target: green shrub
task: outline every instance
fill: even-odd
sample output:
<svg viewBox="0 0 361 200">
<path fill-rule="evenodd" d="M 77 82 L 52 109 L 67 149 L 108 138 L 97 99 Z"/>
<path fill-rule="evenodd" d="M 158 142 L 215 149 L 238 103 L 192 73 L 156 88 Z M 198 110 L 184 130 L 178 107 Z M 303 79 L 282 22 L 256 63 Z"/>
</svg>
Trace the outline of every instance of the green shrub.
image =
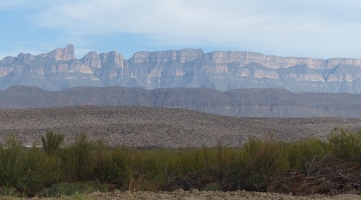
<svg viewBox="0 0 361 200">
<path fill-rule="evenodd" d="M 102 183 L 106 183 L 115 184 L 119 187 L 123 185 L 127 178 L 128 165 L 130 158 L 129 151 L 125 148 L 116 147 L 116 148 L 111 150 L 107 149 L 103 145 L 98 143 L 97 147 L 94 153 L 95 159 L 96 159 L 96 163 L 94 171 L 94 177 Z"/>
<path fill-rule="evenodd" d="M 58 151 L 62 144 L 64 140 L 65 136 L 66 135 L 60 134 L 55 134 L 54 131 L 47 131 L 45 137 L 43 136 L 41 136 L 41 139 L 44 151 L 49 155 L 53 155 L 54 154 Z"/>
<path fill-rule="evenodd" d="M 350 131 L 339 128 L 335 128 L 330 134 L 328 140 L 331 152 L 336 156 L 342 159 L 345 159 L 358 162 L 361 163 L 361 131 L 355 132 Z"/>
<path fill-rule="evenodd" d="M 0 196 L 5 197 L 16 197 L 21 198 L 19 197 L 24 197 L 24 195 L 19 192 L 16 188 L 12 187 L 11 187 L 4 186 L 0 187 Z"/>
<path fill-rule="evenodd" d="M 244 146 L 240 155 L 239 161 L 233 168 L 233 174 L 232 178 L 237 180 L 233 180 L 233 186 L 232 189 L 242 189 L 254 191 L 256 190 L 260 191 L 264 191 L 268 183 L 270 177 L 274 174 L 284 170 L 288 169 L 289 165 L 287 159 L 286 152 L 284 152 L 279 144 L 274 141 L 271 137 L 270 137 L 265 140 L 261 140 L 253 138 L 250 138 L 248 142 Z M 232 180 L 228 181 L 232 182 Z"/>
<path fill-rule="evenodd" d="M 86 134 L 80 134 L 71 145 L 60 148 L 64 137 L 49 131 L 42 139 L 44 149 L 36 148 L 24 149 L 22 144 L 13 138 L 9 138 L 0 148 L 0 190 L 5 194 L 22 194 L 30 197 L 42 191 L 45 196 L 72 195 L 95 190 L 94 182 L 98 183 L 102 186 L 123 189 L 156 191 L 162 188 L 174 189 L 181 188 L 187 189 L 194 188 L 202 190 L 236 190 L 240 189 L 264 191 L 269 183 L 269 179 L 276 174 L 294 171 L 305 174 L 307 163 L 332 153 L 340 159 L 344 159 L 361 162 L 361 132 L 353 132 L 341 129 L 334 129 L 326 142 L 316 138 L 290 142 L 275 141 L 270 137 L 264 140 L 250 138 L 241 148 L 231 148 L 220 145 L 210 148 L 205 147 L 185 149 L 139 149 L 119 147 L 113 148 L 107 147 L 102 140 L 92 141 L 88 139 Z"/>
<path fill-rule="evenodd" d="M 17 186 L 18 180 L 22 175 L 24 172 L 23 166 L 24 168 L 24 166 L 21 159 L 22 159 L 23 154 L 21 145 L 15 138 L 11 137 L 12 138 L 7 138 L 7 139 L 4 145 L 0 150 L 0 186 L 15 187 Z"/>
<path fill-rule="evenodd" d="M 85 181 L 94 178 L 93 174 L 96 166 L 96 161 L 94 156 L 92 153 L 93 148 L 95 147 L 95 143 L 93 141 L 89 141 L 86 134 L 84 133 L 77 136 L 74 143 L 69 147 L 64 149 L 61 153 L 62 164 L 68 181 Z"/>
<path fill-rule="evenodd" d="M 223 147 L 225 146 L 218 145 L 215 150 L 216 150 L 216 156 L 215 154 L 216 161 L 216 165 L 211 167 L 210 169 L 214 170 L 216 178 L 220 181 L 224 181 L 223 179 L 226 177 L 228 177 L 232 170 L 232 168 L 237 162 L 237 149 L 233 148 Z"/>
<path fill-rule="evenodd" d="M 5 144 L 0 150 L 0 186 L 7 188 L 16 188 L 17 191 L 27 195 L 33 195 L 37 192 L 41 191 L 45 187 L 53 182 L 55 178 L 50 173 L 56 173 L 56 167 L 53 165 L 49 165 L 48 160 L 44 153 L 37 148 L 25 149 L 22 147 L 21 143 L 13 138 L 9 138 Z"/>
<path fill-rule="evenodd" d="M 218 184 L 214 182 L 212 183 L 210 183 L 206 185 L 206 186 L 201 189 L 201 191 L 218 191 L 222 190 L 222 187 Z"/>
<path fill-rule="evenodd" d="M 29 187 L 31 187 L 33 183 L 34 175 L 32 172 L 36 170 L 36 166 L 39 161 L 36 157 L 31 156 L 33 151 L 24 151 L 21 143 L 14 138 L 8 138 L 4 146 L 0 150 L 0 186 L 12 187 L 22 191 L 24 191 Z"/>
<path fill-rule="evenodd" d="M 108 190 L 106 186 L 101 184 L 98 184 L 93 182 L 89 182 L 83 183 L 84 182 L 79 182 L 71 183 L 64 182 L 56 184 L 55 184 L 50 187 L 51 188 L 45 189 L 41 192 L 41 196 L 46 198 L 53 197 L 69 196 L 77 194 L 85 194 L 94 192 L 98 191 L 103 192 L 107 192 Z"/>
<path fill-rule="evenodd" d="M 305 163 L 309 162 L 310 161 L 316 157 L 318 158 L 322 158 L 323 157 L 329 153 L 329 148 L 327 143 L 316 138 L 309 138 L 307 139 L 293 142 L 283 143 L 282 144 L 285 153 L 287 153 L 287 157 L 289 164 L 289 168 L 293 170 L 300 170 L 304 172 L 305 170 Z"/>
<path fill-rule="evenodd" d="M 205 162 L 202 151 L 201 151 L 197 149 L 190 149 L 188 150 L 183 150 L 183 151 L 179 156 L 180 161 L 179 166 L 179 173 L 183 175 L 186 174 L 197 171 L 201 171 L 205 169 L 207 162 Z"/>
<path fill-rule="evenodd" d="M 130 162 L 128 170 L 128 181 L 129 183 L 128 188 L 135 190 L 143 190 L 156 191 L 166 182 L 168 170 L 168 158 L 171 163 L 172 157 L 168 155 L 168 151 L 161 149 L 156 149 L 154 150 L 132 150 L 131 155 Z"/>
</svg>

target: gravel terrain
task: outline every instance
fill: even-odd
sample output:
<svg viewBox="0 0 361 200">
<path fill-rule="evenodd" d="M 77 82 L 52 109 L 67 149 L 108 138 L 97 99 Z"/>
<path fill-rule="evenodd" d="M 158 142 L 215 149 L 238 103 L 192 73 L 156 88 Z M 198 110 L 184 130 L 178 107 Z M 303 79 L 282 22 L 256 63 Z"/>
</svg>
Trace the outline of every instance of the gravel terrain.
<svg viewBox="0 0 361 200">
<path fill-rule="evenodd" d="M 182 109 L 139 107 L 103 106 L 81 106 L 77 107 L 63 107 L 49 108 L 0 110 L 0 141 L 4 141 L 8 136 L 12 135 L 23 141 L 24 145 L 40 145 L 40 137 L 49 129 L 66 135 L 66 141 L 71 142 L 77 134 L 86 132 L 91 139 L 102 138 L 108 145 L 123 145 L 137 147 L 187 147 L 214 146 L 220 143 L 229 146 L 241 146 L 249 136 L 264 137 L 271 134 L 275 139 L 284 140 L 295 140 L 310 137 L 326 138 L 330 131 L 335 127 L 340 127 L 352 130 L 361 130 L 361 119 L 343 118 L 244 118 L 223 116 Z"/>
<path fill-rule="evenodd" d="M 201 191 L 195 190 L 187 191 L 179 190 L 174 192 L 158 192 L 158 193 L 142 191 L 132 192 L 128 191 L 124 192 L 116 191 L 106 193 L 96 192 L 86 195 L 66 197 L 58 198 L 61 199 L 80 199 L 99 200 L 103 199 L 114 200 L 116 199 L 123 200 L 174 200 L 172 199 L 179 200 L 357 200 L 361 199 L 361 195 L 349 194 L 344 194 L 333 196 L 316 195 L 310 196 L 296 196 L 284 194 L 272 193 L 249 192 L 245 191 L 224 192 L 218 191 Z M 48 199 L 46 198 L 31 198 L 34 199 Z"/>
<path fill-rule="evenodd" d="M 158 193 L 146 192 L 138 191 L 140 192 L 124 192 L 102 193 L 94 193 L 88 196 L 91 199 L 126 199 L 159 200 L 173 199 L 182 200 L 286 200 L 290 199 L 297 200 L 310 200 L 314 199 L 323 200 L 357 200 L 361 199 L 361 196 L 357 195 L 350 194 L 338 195 L 332 197 L 330 196 L 315 195 L 313 196 L 295 196 L 283 194 L 271 193 L 248 192 L 244 191 L 226 192 L 213 191 L 207 192 L 202 192 L 195 190 L 187 192 L 180 190 L 182 191 L 168 192 L 162 192 Z"/>
</svg>

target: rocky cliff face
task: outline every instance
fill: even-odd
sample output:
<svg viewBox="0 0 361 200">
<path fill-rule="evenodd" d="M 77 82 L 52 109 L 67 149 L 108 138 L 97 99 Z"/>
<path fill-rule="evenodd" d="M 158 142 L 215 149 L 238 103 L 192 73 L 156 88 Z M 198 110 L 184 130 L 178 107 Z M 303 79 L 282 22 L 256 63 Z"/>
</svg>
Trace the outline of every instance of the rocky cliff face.
<svg viewBox="0 0 361 200">
<path fill-rule="evenodd" d="M 82 59 L 82 63 L 84 63 L 84 64 L 89 66 L 91 68 L 101 68 L 102 64 L 101 60 L 97 52 L 93 51 L 85 55 Z"/>
<path fill-rule="evenodd" d="M 41 54 L 36 57 L 44 58 L 48 58 L 53 59 L 57 61 L 67 61 L 75 59 L 75 54 L 74 45 L 70 44 L 63 48 L 58 48 L 48 53 Z"/>
<path fill-rule="evenodd" d="M 124 64 L 125 60 L 123 56 L 117 52 L 113 51 L 107 53 L 103 53 L 99 55 L 99 59 L 101 60 L 101 65 L 105 66 L 114 67 L 124 67 Z M 96 57 L 95 59 L 97 59 Z"/>
<path fill-rule="evenodd" d="M 290 57 L 269 56 L 258 53 L 231 51 L 218 51 L 205 53 L 200 49 L 189 49 L 152 52 L 139 52 L 134 54 L 132 58 L 127 60 L 120 54 L 114 51 L 105 53 L 90 52 L 80 59 L 75 59 L 74 45 L 68 45 L 64 48 L 58 48 L 48 53 L 44 53 L 36 56 L 22 53 L 15 57 L 7 57 L 0 61 L 0 89 L 5 89 L 13 85 L 23 85 L 36 86 L 49 90 L 59 90 L 76 86 L 114 86 L 137 87 L 148 89 L 182 87 L 196 88 L 201 87 L 212 88 L 223 91 L 241 88 L 276 88 L 285 89 L 295 92 L 316 92 L 335 93 L 344 92 L 361 94 L 361 60 L 344 58 L 319 59 Z"/>
<path fill-rule="evenodd" d="M 135 53 L 131 59 L 129 61 L 130 63 L 135 64 L 150 63 L 154 64 L 159 63 L 166 63 L 175 61 L 176 62 L 183 63 L 195 60 L 202 59 L 203 59 L 203 53 L 202 49 L 185 49 L 176 51 L 175 50 L 155 52 L 141 52 Z"/>
</svg>

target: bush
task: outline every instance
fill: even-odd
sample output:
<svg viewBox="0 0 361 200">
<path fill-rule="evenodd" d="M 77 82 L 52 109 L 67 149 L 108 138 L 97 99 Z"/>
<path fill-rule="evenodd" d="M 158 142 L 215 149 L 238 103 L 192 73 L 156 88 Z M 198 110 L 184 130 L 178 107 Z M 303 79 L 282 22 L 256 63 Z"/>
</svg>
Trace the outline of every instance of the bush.
<svg viewBox="0 0 361 200">
<path fill-rule="evenodd" d="M 20 191 L 25 191 L 31 188 L 36 188 L 36 180 L 34 171 L 36 171 L 37 163 L 41 162 L 38 158 L 37 154 L 40 153 L 33 150 L 25 151 L 23 150 L 21 142 L 19 142 L 14 138 L 8 138 L 4 146 L 0 150 L 0 186 L 3 186 L 12 188 L 16 188 Z"/>
<path fill-rule="evenodd" d="M 293 142 L 285 143 L 281 143 L 284 149 L 283 151 L 287 154 L 287 158 L 289 163 L 289 168 L 292 170 L 300 170 L 304 172 L 305 172 L 305 164 L 316 157 L 317 158 L 321 158 L 328 154 L 329 152 L 329 148 L 327 143 L 316 138 L 309 138 L 307 139 Z"/>
<path fill-rule="evenodd" d="M 11 137 L 12 138 L 7 138 L 7 139 L 4 146 L 0 149 L 0 186 L 14 187 L 16 188 L 18 184 L 19 180 L 23 174 L 27 172 L 24 169 L 24 163 L 22 163 L 23 152 L 22 149 L 21 143 L 17 142 L 15 138 Z"/>
<path fill-rule="evenodd" d="M 128 172 L 127 174 L 130 158 L 129 151 L 124 148 L 117 147 L 111 150 L 106 149 L 103 143 L 98 143 L 94 154 L 96 161 L 94 172 L 94 177 L 102 183 L 107 183 L 114 184 L 120 188 L 124 183 L 127 178 Z"/>
<path fill-rule="evenodd" d="M 249 140 L 244 146 L 240 155 L 239 162 L 232 168 L 233 172 L 231 175 L 231 180 L 227 180 L 230 184 L 227 189 L 233 190 L 242 189 L 254 191 L 265 191 L 269 180 L 272 175 L 278 172 L 288 169 L 289 165 L 287 159 L 286 154 L 278 143 L 276 143 L 270 136 L 268 138 L 262 141 L 262 140 L 251 138 Z"/>
<path fill-rule="evenodd" d="M 91 182 L 87 182 L 85 183 L 81 182 L 77 182 L 73 183 L 62 182 L 62 183 L 55 184 L 53 185 L 49 188 L 42 191 L 41 196 L 46 198 L 53 197 L 69 196 L 74 195 L 79 193 L 84 194 L 90 193 L 98 191 L 103 192 L 107 192 L 108 190 L 106 186 L 104 185 Z"/>
<path fill-rule="evenodd" d="M 93 141 L 89 141 L 86 134 L 84 133 L 77 136 L 74 143 L 70 147 L 66 148 L 61 152 L 61 156 L 62 164 L 64 170 L 68 181 L 85 181 L 93 178 L 94 171 L 96 166 L 96 161 L 94 156 L 92 153 L 93 148 L 95 147 L 95 143 Z"/>
<path fill-rule="evenodd" d="M 47 131 L 45 137 L 43 136 L 41 136 L 41 139 L 44 151 L 47 153 L 45 154 L 51 155 L 55 154 L 59 149 L 64 141 L 65 135 L 61 134 L 55 134 L 54 131 Z"/>
<path fill-rule="evenodd" d="M 24 197 L 24 195 L 20 193 L 17 189 L 12 187 L 3 186 L 1 187 L 0 188 L 0 195 L 3 197 Z"/>
<path fill-rule="evenodd" d="M 357 163 L 361 164 L 361 132 L 355 132 L 339 129 L 334 129 L 326 142 L 315 138 L 291 142 L 274 141 L 271 136 L 263 140 L 251 138 L 240 148 L 231 148 L 220 145 L 210 148 L 205 147 L 186 149 L 156 149 L 110 148 L 106 146 L 102 140 L 94 141 L 88 140 L 87 134 L 80 134 L 71 145 L 60 148 L 64 137 L 51 131 L 42 137 L 44 149 L 34 148 L 27 149 L 23 148 L 21 143 L 11 137 L 0 147 L 0 187 L 4 194 L 15 194 L 20 193 L 27 196 L 32 196 L 42 191 L 45 196 L 69 195 L 91 191 L 95 188 L 94 183 L 104 186 L 122 189 L 157 191 L 161 189 L 166 190 L 182 189 L 186 190 L 194 188 L 201 190 L 235 190 L 242 189 L 254 191 L 265 191 L 272 181 L 277 191 L 288 191 L 281 187 L 286 184 L 276 179 L 282 177 L 292 181 L 310 181 L 304 174 L 312 174 L 310 169 L 317 169 L 316 174 L 327 167 L 336 172 L 343 175 L 346 171 L 342 169 L 338 171 L 331 169 L 332 162 L 326 162 L 327 165 L 315 165 L 327 155 L 334 156 L 339 164 L 346 160 L 353 165 L 339 165 L 339 166 L 359 171 Z M 336 183 L 332 177 L 327 178 Z M 317 168 L 311 166 L 322 166 Z M 49 187 L 49 190 L 42 190 Z"/>
<path fill-rule="evenodd" d="M 329 146 L 332 153 L 336 156 L 342 159 L 346 159 L 351 161 L 355 161 L 361 163 L 361 131 L 355 132 L 338 128 L 335 128 L 330 134 L 328 140 Z"/>
<path fill-rule="evenodd" d="M 206 185 L 206 186 L 201 189 L 201 191 L 218 191 L 222 190 L 222 187 L 218 184 L 214 182 L 212 183 L 210 183 Z"/>
</svg>

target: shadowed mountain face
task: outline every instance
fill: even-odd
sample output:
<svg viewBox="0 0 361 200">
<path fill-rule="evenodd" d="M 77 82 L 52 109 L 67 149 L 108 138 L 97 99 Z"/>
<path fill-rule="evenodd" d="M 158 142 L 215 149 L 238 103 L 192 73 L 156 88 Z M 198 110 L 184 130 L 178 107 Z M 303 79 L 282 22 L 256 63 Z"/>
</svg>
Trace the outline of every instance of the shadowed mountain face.
<svg viewBox="0 0 361 200">
<path fill-rule="evenodd" d="M 275 88 L 284 89 L 294 92 L 337 93 L 344 92 L 361 94 L 361 60 L 342 58 L 320 59 L 268 56 L 258 53 L 231 51 L 220 51 L 205 53 L 200 49 L 189 49 L 152 52 L 139 52 L 134 54 L 132 58 L 126 59 L 120 54 L 114 51 L 105 53 L 90 52 L 80 59 L 76 59 L 74 45 L 68 45 L 64 48 L 58 48 L 48 53 L 33 55 L 21 53 L 16 57 L 6 57 L 0 61 L 0 89 L 3 90 L 15 85 L 34 86 L 48 90 L 56 91 L 78 86 L 112 86 L 135 87 L 146 89 L 169 88 L 211 88 L 223 91 L 246 88 Z"/>
<path fill-rule="evenodd" d="M 35 87 L 15 86 L 0 92 L 0 108 L 37 108 L 67 106 L 96 105 L 119 106 L 140 106 L 155 107 L 182 108 L 195 110 L 207 113 L 243 117 L 336 117 L 361 118 L 361 95 L 357 94 L 348 94 L 344 93 L 336 94 L 314 93 L 293 93 L 288 91 L 275 89 L 241 89 L 222 92 L 214 89 L 198 88 L 183 88 L 161 89 L 148 90 L 137 88 L 111 87 L 76 87 L 60 91 L 47 91 Z"/>
</svg>

